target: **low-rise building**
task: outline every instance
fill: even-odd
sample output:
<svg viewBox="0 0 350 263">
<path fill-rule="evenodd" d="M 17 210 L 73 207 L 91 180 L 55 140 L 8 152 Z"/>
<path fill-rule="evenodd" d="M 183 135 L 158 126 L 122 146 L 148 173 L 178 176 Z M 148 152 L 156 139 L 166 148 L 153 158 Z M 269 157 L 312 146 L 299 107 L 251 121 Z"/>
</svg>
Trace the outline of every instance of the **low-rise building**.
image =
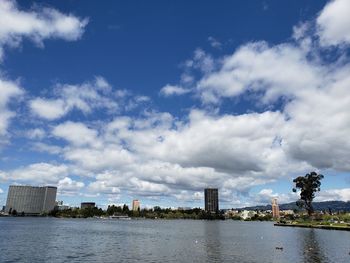
<svg viewBox="0 0 350 263">
<path fill-rule="evenodd" d="M 95 202 L 82 202 L 81 205 L 81 209 L 90 208 L 95 208 L 96 205 Z"/>
<path fill-rule="evenodd" d="M 280 215 L 294 215 L 295 214 L 293 210 L 281 210 L 280 213 Z"/>
<path fill-rule="evenodd" d="M 225 217 L 230 218 L 236 216 L 240 215 L 239 214 L 239 211 L 238 210 L 234 210 L 230 209 L 231 210 L 226 210 L 225 213 Z"/>
<path fill-rule="evenodd" d="M 242 219 L 245 220 L 252 218 L 256 213 L 257 215 L 257 212 L 255 211 L 248 210 L 244 210 L 239 213 L 239 214 Z"/>
</svg>

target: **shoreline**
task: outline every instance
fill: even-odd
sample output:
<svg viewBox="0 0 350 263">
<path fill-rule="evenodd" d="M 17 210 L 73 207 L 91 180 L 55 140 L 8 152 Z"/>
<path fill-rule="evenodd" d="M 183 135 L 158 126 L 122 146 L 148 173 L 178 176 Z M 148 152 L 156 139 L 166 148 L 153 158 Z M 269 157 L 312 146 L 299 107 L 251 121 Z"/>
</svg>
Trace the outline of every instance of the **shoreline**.
<svg viewBox="0 0 350 263">
<path fill-rule="evenodd" d="M 344 226 L 337 226 L 323 225 L 319 225 L 301 224 L 289 224 L 279 223 L 275 223 L 274 226 L 292 227 L 309 228 L 319 229 L 330 230 L 337 230 L 346 231 L 350 231 L 350 227 Z"/>
</svg>

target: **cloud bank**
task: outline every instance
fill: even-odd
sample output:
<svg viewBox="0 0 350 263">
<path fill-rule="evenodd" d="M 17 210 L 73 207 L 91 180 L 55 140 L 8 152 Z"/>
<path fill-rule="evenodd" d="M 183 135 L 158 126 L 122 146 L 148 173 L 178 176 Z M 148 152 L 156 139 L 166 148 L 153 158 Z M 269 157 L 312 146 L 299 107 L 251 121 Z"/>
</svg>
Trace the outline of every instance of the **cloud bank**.
<svg viewBox="0 0 350 263">
<path fill-rule="evenodd" d="M 296 196 L 276 192 L 267 187 L 253 196 L 250 191 L 255 187 L 294 177 L 314 169 L 349 173 L 350 131 L 350 62 L 344 49 L 348 43 L 348 18 L 345 11 L 350 8 L 350 1 L 336 0 L 326 5 L 315 20 L 303 22 L 295 26 L 293 35 L 283 43 L 272 45 L 263 40 L 243 44 L 232 53 L 218 58 L 197 47 L 192 57 L 183 63 L 184 71 L 178 84 L 164 86 L 159 93 L 168 100 L 173 95 L 191 96 L 200 103 L 182 116 L 177 116 L 148 107 L 135 114 L 126 114 L 126 111 L 150 100 L 147 96 L 136 96 L 125 90 L 115 90 L 102 75 L 81 84 L 58 84 L 49 95 L 31 98 L 26 102 L 32 116 L 38 120 L 40 125 L 33 125 L 26 135 L 31 141 L 32 151 L 46 152 L 53 156 L 53 161 L 30 164 L 17 169 L 0 172 L 1 180 L 21 182 L 54 183 L 60 186 L 62 195 L 79 194 L 91 194 L 113 200 L 122 196 L 132 197 L 139 196 L 152 200 L 166 198 L 183 202 L 196 202 L 202 199 L 201 191 L 206 187 L 219 187 L 221 200 L 229 205 L 241 206 L 269 201 L 272 197 L 278 195 L 281 202 L 292 200 Z M 87 20 L 44 9 L 28 12 L 20 11 L 15 3 L 6 1 L 0 9 L 6 11 L 9 17 L 19 14 L 37 22 L 27 29 L 8 29 L 8 33 L 2 33 L 8 40 L 1 42 L 9 45 L 19 37 L 28 37 L 38 43 L 47 38 L 59 37 L 68 40 L 76 40 L 80 38 Z M 0 85 L 6 95 L 0 101 L 0 110 L 6 125 L 0 128 L 0 133 L 6 133 L 8 122 L 14 115 L 8 108 L 9 101 L 23 94 L 24 90 L 12 81 L 3 81 Z M 248 100 L 252 107 L 240 113 L 221 113 L 221 106 L 235 103 L 243 99 Z M 341 189 L 327 189 L 320 194 L 319 200 L 339 199 L 348 200 L 347 188 Z M 40 28 L 40 21 L 52 25 L 51 30 L 36 33 Z M 334 58 L 331 62 L 324 57 L 330 48 L 335 49 Z M 79 114 L 79 118 L 70 118 L 72 112 Z M 59 20 L 68 21 L 66 26 L 60 25 Z M 98 111 L 99 119 L 90 117 Z"/>
</svg>

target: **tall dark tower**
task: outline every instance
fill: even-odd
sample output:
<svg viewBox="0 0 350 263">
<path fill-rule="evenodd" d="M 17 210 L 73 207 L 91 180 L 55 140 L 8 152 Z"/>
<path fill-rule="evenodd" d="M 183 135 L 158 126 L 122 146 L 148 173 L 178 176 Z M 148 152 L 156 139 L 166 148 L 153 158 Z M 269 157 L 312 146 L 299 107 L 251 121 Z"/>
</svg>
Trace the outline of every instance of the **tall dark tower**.
<svg viewBox="0 0 350 263">
<path fill-rule="evenodd" d="M 217 213 L 219 210 L 218 191 L 218 189 L 216 188 L 206 188 L 205 190 L 204 188 L 205 202 L 205 210 L 206 212 Z"/>
</svg>

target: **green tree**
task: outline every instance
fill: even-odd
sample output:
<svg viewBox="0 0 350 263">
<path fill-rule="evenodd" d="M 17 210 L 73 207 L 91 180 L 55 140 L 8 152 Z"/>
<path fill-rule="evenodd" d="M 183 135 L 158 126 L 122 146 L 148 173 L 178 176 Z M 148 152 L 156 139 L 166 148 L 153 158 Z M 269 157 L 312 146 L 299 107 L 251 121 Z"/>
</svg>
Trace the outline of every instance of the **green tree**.
<svg viewBox="0 0 350 263">
<path fill-rule="evenodd" d="M 122 209 L 123 213 L 128 213 L 129 211 L 129 207 L 125 204 L 124 204 Z"/>
<path fill-rule="evenodd" d="M 293 182 L 295 183 L 295 187 L 293 188 L 293 192 L 297 192 L 298 189 L 300 189 L 300 200 L 298 200 L 296 204 L 300 207 L 304 207 L 308 213 L 310 217 L 314 211 L 312 204 L 312 202 L 315 196 L 315 192 L 321 191 L 320 190 L 321 183 L 320 181 L 325 177 L 321 174 L 317 174 L 316 172 L 310 172 L 304 176 L 300 176 L 294 179 Z"/>
</svg>

